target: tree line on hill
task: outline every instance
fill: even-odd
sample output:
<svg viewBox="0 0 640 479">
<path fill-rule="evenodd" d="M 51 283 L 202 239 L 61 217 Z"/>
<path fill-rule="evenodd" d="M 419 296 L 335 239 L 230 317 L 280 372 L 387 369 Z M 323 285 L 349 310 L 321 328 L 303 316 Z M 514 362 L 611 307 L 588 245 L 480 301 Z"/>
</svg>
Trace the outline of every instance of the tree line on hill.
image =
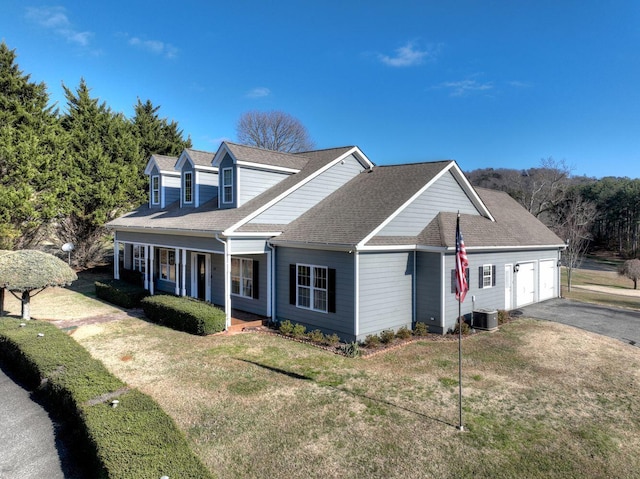
<svg viewBox="0 0 640 479">
<path fill-rule="evenodd" d="M 640 180 L 626 177 L 605 177 L 600 179 L 571 175 L 571 170 L 565 162 L 550 158 L 542 160 L 539 167 L 522 170 L 502 168 L 498 169 L 488 168 L 478 169 L 468 172 L 467 176 L 473 185 L 501 190 L 506 192 L 570 244 L 566 255 L 572 254 L 572 247 L 580 242 L 580 256 L 588 249 L 612 251 L 624 258 L 635 258 L 639 255 L 638 246 L 640 227 Z"/>
<path fill-rule="evenodd" d="M 3 41 L 0 45 L 0 249 L 18 249 L 40 246 L 49 242 L 58 245 L 69 241 L 76 245 L 75 258 L 79 266 L 86 266 L 103 253 L 104 223 L 146 201 L 148 189 L 143 172 L 151 153 L 177 156 L 185 148 L 192 147 L 190 138 L 185 138 L 177 123 L 160 117 L 159 108 L 150 101 L 137 100 L 132 118 L 128 118 L 91 96 L 91 90 L 82 78 L 75 91 L 63 85 L 67 106 L 62 110 L 50 104 L 50 97 L 45 84 L 33 82 L 17 65 L 15 53 Z"/>
</svg>

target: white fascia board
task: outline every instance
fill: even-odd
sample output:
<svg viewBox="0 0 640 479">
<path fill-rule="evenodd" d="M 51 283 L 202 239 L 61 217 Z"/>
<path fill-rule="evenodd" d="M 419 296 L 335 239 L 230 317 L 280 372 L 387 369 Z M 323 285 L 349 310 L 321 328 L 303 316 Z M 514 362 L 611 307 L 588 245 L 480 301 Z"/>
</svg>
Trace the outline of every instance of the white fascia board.
<svg viewBox="0 0 640 479">
<path fill-rule="evenodd" d="M 233 154 L 232 154 L 227 145 L 226 142 L 223 141 L 217 151 L 212 161 L 212 167 L 218 168 L 224 157 L 227 152 L 232 159 L 235 164 L 237 160 Z"/>
<path fill-rule="evenodd" d="M 420 189 L 408 200 L 390 215 L 377 227 L 358 243 L 357 247 L 360 249 L 374 237 L 398 215 L 429 188 L 433 184 L 452 168 L 455 163 L 452 161 Z"/>
<path fill-rule="evenodd" d="M 218 173 L 218 167 L 209 166 L 199 165 L 194 165 L 194 169 L 198 171 L 202 171 Z"/>
<path fill-rule="evenodd" d="M 186 150 L 184 150 L 181 154 L 175 166 L 175 170 L 180 171 L 184 165 L 187 161 L 190 163 L 192 167 L 195 167 L 195 164 L 191 158 Z"/>
<path fill-rule="evenodd" d="M 465 192 L 470 198 L 475 207 L 486 217 L 493 222 L 496 222 L 489 210 L 480 198 L 473 187 L 462 172 L 456 162 L 452 161 L 448 169 L 452 169 L 452 173 L 462 187 Z"/>
<path fill-rule="evenodd" d="M 108 226 L 107 224 L 106 228 L 111 231 L 117 232 L 118 231 L 123 231 L 143 233 L 172 234 L 178 236 L 210 237 L 215 238 L 216 234 L 221 234 L 220 230 L 195 230 L 155 227 L 143 227 L 113 226 Z"/>
<path fill-rule="evenodd" d="M 231 232 L 229 235 L 225 235 L 225 237 L 238 239 L 243 238 L 258 238 L 262 237 L 266 239 L 270 239 L 278 236 L 282 234 L 282 232 Z"/>
<path fill-rule="evenodd" d="M 159 172 L 160 171 L 161 171 L 155 160 L 155 159 L 152 155 L 147 164 L 144 171 L 145 176 L 146 175 L 150 175 L 154 166 L 156 166 Z"/>
<path fill-rule="evenodd" d="M 487 252 L 504 250 L 508 251 L 527 250 L 546 250 L 561 249 L 561 250 L 566 248 L 566 244 L 558 244 L 554 245 L 548 245 L 504 246 L 486 246 L 470 247 L 465 245 L 466 252 L 480 252 L 489 251 Z M 455 253 L 455 247 L 447 247 L 446 250 L 447 253 Z"/>
<path fill-rule="evenodd" d="M 354 245 L 350 245 L 346 244 L 342 245 L 338 244 L 322 244 L 316 243 L 294 242 L 280 242 L 272 245 L 270 241 L 268 243 L 273 246 L 280 248 L 280 247 L 284 247 L 302 249 L 318 250 L 327 251 L 337 251 L 353 253 L 357 250 Z"/>
<path fill-rule="evenodd" d="M 348 156 L 352 154 L 362 163 L 364 163 L 363 167 L 364 165 L 368 169 L 370 169 L 376 165 L 371 161 L 368 158 L 360 149 L 360 148 L 356 146 L 348 151 L 344 154 L 339 157 L 339 160 L 342 160 Z"/>
<path fill-rule="evenodd" d="M 300 188 L 320 175 L 351 154 L 359 150 L 355 147 L 327 164 L 323 167 L 307 177 L 279 195 L 275 198 L 246 216 L 246 217 L 225 230 L 223 233 L 226 237 L 228 235 L 238 228 L 251 220 L 286 197 L 294 191 Z M 366 157 L 365 156 L 364 158 L 367 162 Z"/>
<path fill-rule="evenodd" d="M 297 173 L 301 170 L 296 169 L 278 166 L 266 164 L 250 162 L 240 160 L 236 162 L 237 165 L 261 170 L 278 172 L 291 173 Z"/>
</svg>

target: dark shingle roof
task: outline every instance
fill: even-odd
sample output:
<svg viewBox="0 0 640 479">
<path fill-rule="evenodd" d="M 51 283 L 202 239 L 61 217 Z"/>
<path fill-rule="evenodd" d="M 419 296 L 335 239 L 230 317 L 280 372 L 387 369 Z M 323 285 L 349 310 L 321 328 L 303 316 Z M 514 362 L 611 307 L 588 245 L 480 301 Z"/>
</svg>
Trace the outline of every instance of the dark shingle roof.
<svg viewBox="0 0 640 479">
<path fill-rule="evenodd" d="M 203 166 L 212 167 L 212 161 L 214 157 L 215 153 L 192 149 L 186 149 L 186 151 L 191 159 L 192 159 L 195 165 L 199 166 Z"/>
<path fill-rule="evenodd" d="M 515 200 L 505 192 L 481 188 L 475 189 L 494 217 L 495 223 L 481 216 L 467 215 L 461 215 L 461 229 L 467 248 L 480 247 L 488 247 L 557 246 L 562 245 L 563 241 L 540 221 L 527 211 Z M 441 213 L 418 235 L 418 243 L 423 245 L 455 248 L 456 213 Z"/>
<path fill-rule="evenodd" d="M 281 242 L 294 242 L 324 244 L 355 245 L 361 241 L 448 165 L 451 161 L 375 167 L 360 174 L 289 225 L 284 233 L 272 241 L 275 245 Z"/>
<path fill-rule="evenodd" d="M 297 170 L 301 170 L 310 159 L 303 155 L 298 155 L 276 151 L 267 150 L 259 148 L 227 142 L 225 143 L 230 152 L 239 160 L 270 166 L 275 166 Z"/>
<path fill-rule="evenodd" d="M 173 172 L 176 163 L 178 159 L 177 157 L 161 155 L 157 154 L 153 154 L 152 157 L 155 161 L 159 168 L 161 172 L 169 171 Z"/>
<path fill-rule="evenodd" d="M 189 207 L 180 208 L 179 201 L 162 210 L 152 209 L 145 205 L 108 223 L 107 227 L 124 228 L 152 228 L 191 231 L 223 231 L 234 225 L 288 190 L 294 187 L 345 152 L 349 151 L 350 147 L 325 150 L 305 160 L 305 166 L 297 173 L 288 176 L 275 185 L 238 208 L 221 210 L 217 209 L 217 198 L 197 208 Z M 245 225 L 238 231 L 257 231 L 256 227 Z M 269 229 L 269 231 L 280 231 L 284 225 L 279 225 L 277 229 Z"/>
</svg>

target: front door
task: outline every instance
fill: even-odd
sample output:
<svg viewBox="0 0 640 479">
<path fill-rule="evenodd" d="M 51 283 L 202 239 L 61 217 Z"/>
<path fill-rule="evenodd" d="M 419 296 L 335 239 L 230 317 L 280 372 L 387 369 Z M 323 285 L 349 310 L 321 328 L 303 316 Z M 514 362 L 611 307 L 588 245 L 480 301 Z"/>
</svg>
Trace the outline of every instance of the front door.
<svg viewBox="0 0 640 479">
<path fill-rule="evenodd" d="M 204 255 L 198 254 L 196 259 L 197 289 L 197 298 L 204 301 L 206 298 L 206 256 Z"/>
<path fill-rule="evenodd" d="M 513 273 L 513 264 L 507 264 L 504 266 L 505 280 L 505 310 L 510 311 L 512 308 L 512 295 Z"/>
</svg>

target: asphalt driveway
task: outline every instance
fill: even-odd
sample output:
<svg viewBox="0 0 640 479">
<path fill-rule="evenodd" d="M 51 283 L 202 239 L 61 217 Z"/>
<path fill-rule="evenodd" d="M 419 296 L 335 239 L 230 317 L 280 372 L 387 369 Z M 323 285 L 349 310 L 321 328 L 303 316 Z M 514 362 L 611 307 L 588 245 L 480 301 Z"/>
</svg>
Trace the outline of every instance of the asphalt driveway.
<svg viewBox="0 0 640 479">
<path fill-rule="evenodd" d="M 554 299 L 520 308 L 523 316 L 552 321 L 572 326 L 620 340 L 633 346 L 640 347 L 640 311 L 598 305 L 574 301 L 566 299 Z"/>
</svg>

